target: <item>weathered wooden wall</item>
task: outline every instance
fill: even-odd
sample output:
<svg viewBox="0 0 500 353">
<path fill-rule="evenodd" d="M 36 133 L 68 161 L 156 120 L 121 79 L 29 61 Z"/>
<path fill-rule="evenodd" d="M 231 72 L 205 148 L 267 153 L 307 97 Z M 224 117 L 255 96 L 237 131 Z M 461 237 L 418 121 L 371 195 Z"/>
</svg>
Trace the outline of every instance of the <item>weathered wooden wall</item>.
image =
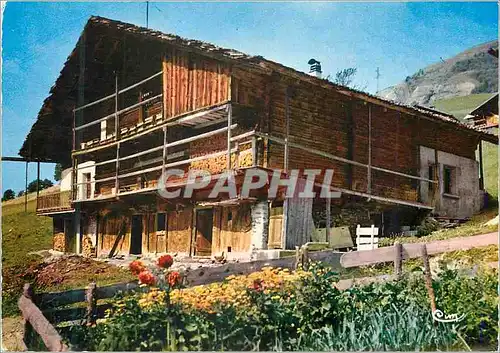
<svg viewBox="0 0 500 353">
<path fill-rule="evenodd" d="M 166 49 L 166 57 L 163 63 L 163 88 L 165 113 L 166 117 L 172 117 L 187 112 L 214 105 L 229 100 L 230 67 L 222 62 L 189 53 L 171 47 Z"/>
<path fill-rule="evenodd" d="M 193 211 L 192 207 L 188 207 L 180 211 L 169 211 L 167 215 L 167 252 L 172 253 L 181 253 L 188 254 L 190 253 L 191 245 L 193 217 Z"/>
<path fill-rule="evenodd" d="M 241 204 L 243 205 L 232 207 L 218 207 L 214 209 L 213 241 L 212 244 L 212 254 L 219 254 L 223 251 L 227 254 L 229 246 L 231 248 L 231 252 L 245 252 L 250 251 L 251 235 L 251 213 L 249 204 Z"/>
<path fill-rule="evenodd" d="M 461 156 L 473 159 L 478 141 L 476 137 L 449 125 L 420 118 L 344 95 L 332 89 L 318 87 L 305 82 L 298 83 L 283 78 L 274 81 L 270 94 L 269 134 L 285 139 L 286 133 L 287 110 L 289 118 L 289 137 L 291 142 L 368 165 L 369 113 L 370 108 L 372 118 L 371 135 L 372 165 L 418 176 L 419 166 L 418 146 L 422 145 Z M 367 168 L 333 160 L 297 148 L 289 147 L 289 169 L 334 169 L 332 185 L 361 192 L 367 192 Z M 372 193 L 381 196 L 417 202 L 417 183 L 412 179 L 372 170 Z M 282 169 L 284 165 L 284 146 L 271 141 L 269 145 L 269 167 Z"/>
</svg>

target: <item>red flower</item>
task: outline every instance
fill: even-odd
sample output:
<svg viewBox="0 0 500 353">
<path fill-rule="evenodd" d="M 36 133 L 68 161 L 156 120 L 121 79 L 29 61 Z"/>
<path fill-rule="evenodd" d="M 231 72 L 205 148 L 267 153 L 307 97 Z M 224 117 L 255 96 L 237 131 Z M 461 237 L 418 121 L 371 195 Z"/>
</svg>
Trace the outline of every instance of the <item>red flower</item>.
<svg viewBox="0 0 500 353">
<path fill-rule="evenodd" d="M 139 275 L 138 277 L 141 284 L 154 285 L 156 281 L 156 279 L 154 275 L 151 272 L 147 271 L 142 271 Z"/>
<path fill-rule="evenodd" d="M 139 260 L 134 260 L 129 264 L 129 268 L 131 272 L 135 275 L 137 275 L 146 270 L 144 263 Z"/>
<path fill-rule="evenodd" d="M 168 274 L 167 280 L 170 286 L 170 287 L 174 287 L 175 285 L 179 284 L 181 280 L 181 276 L 179 272 L 172 272 Z"/>
<path fill-rule="evenodd" d="M 173 257 L 167 254 L 162 256 L 158 259 L 158 266 L 162 268 L 168 268 L 172 266 L 173 262 Z"/>
<path fill-rule="evenodd" d="M 264 281 L 260 279 L 255 279 L 253 283 L 253 289 L 256 291 L 262 291 L 263 289 Z"/>
</svg>

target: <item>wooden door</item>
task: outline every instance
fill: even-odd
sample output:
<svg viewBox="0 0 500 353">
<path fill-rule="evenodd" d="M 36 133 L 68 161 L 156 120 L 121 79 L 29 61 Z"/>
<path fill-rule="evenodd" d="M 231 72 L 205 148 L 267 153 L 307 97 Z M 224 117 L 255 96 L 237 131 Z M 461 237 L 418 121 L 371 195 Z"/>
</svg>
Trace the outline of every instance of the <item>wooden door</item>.
<svg viewBox="0 0 500 353">
<path fill-rule="evenodd" d="M 195 251 L 195 255 L 200 256 L 210 256 L 212 251 L 212 243 L 213 221 L 213 209 L 197 209 L 196 212 L 196 226 Z"/>
<path fill-rule="evenodd" d="M 268 248 L 271 249 L 278 249 L 282 247 L 282 240 L 283 218 L 283 207 L 274 207 L 270 209 L 269 225 L 269 229 Z"/>
<path fill-rule="evenodd" d="M 142 220 L 142 215 L 135 215 L 133 216 L 132 217 L 131 232 L 130 249 L 130 253 L 132 254 L 136 254 L 138 255 L 142 253 L 142 235 L 143 231 Z"/>
</svg>

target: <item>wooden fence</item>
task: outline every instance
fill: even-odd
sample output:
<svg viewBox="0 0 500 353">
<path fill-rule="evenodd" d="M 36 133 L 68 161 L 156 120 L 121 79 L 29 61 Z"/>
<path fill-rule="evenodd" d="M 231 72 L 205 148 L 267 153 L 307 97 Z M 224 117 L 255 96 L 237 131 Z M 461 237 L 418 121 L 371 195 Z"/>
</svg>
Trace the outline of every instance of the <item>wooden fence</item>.
<svg viewBox="0 0 500 353">
<path fill-rule="evenodd" d="M 18 304 L 24 320 L 24 343 L 28 351 L 35 347 L 55 351 L 68 351 L 68 347 L 64 343 L 59 333 L 75 324 L 94 324 L 98 318 L 103 318 L 107 309 L 111 308 L 111 303 L 98 303 L 99 300 L 110 298 L 121 292 L 125 293 L 138 289 L 138 283 L 127 283 L 101 287 L 97 287 L 95 283 L 91 283 L 87 289 L 80 289 L 54 293 L 35 294 L 30 284 L 25 284 L 23 294 L 19 299 Z M 39 347 L 39 337 L 46 347 Z M 72 305 L 75 307 L 67 307 Z"/>
<path fill-rule="evenodd" d="M 372 250 L 343 253 L 329 250 L 323 251 L 309 251 L 308 247 L 296 248 L 296 255 L 279 259 L 261 260 L 244 263 L 232 263 L 210 268 L 201 268 L 183 273 L 186 286 L 196 286 L 220 281 L 231 275 L 245 275 L 269 266 L 293 269 L 300 265 L 307 267 L 308 261 L 320 261 L 335 268 L 344 267 L 354 267 L 379 263 L 394 262 L 394 274 L 371 277 L 342 280 L 335 285 L 340 289 L 346 289 L 354 285 L 364 285 L 369 283 L 397 279 L 402 275 L 402 260 L 411 258 L 422 257 L 424 264 L 426 285 L 430 298 L 432 311 L 436 310 L 429 264 L 429 255 L 452 251 L 469 249 L 498 243 L 498 233 L 491 233 L 482 235 L 431 242 L 426 244 L 396 244 L 391 247 L 381 248 Z M 57 329 L 61 330 L 71 324 L 80 323 L 94 324 L 98 318 L 103 318 L 106 310 L 112 306 L 108 303 L 99 303 L 99 300 L 110 298 L 120 292 L 125 293 L 139 289 L 138 283 L 125 283 L 102 287 L 98 287 L 92 282 L 88 288 L 55 293 L 49 293 L 36 295 L 29 284 L 25 285 L 23 294 L 19 300 L 19 307 L 25 321 L 25 343 L 28 348 L 33 346 L 34 331 L 39 335 L 49 351 L 67 351 L 68 347 L 63 343 Z M 64 306 L 82 303 L 83 304 L 70 308 Z"/>
<path fill-rule="evenodd" d="M 396 258 L 400 257 L 404 259 L 416 258 L 420 256 L 421 244 L 417 243 L 411 244 L 396 245 L 391 247 L 384 247 L 368 251 L 358 251 L 346 253 L 341 257 L 340 262 L 343 268 L 355 267 L 386 262 L 392 262 Z M 427 250 L 430 255 L 453 251 L 473 249 L 472 248 L 498 244 L 498 232 L 466 237 L 460 237 L 444 240 L 440 240 L 427 243 Z M 401 252 L 400 256 L 397 251 Z"/>
</svg>

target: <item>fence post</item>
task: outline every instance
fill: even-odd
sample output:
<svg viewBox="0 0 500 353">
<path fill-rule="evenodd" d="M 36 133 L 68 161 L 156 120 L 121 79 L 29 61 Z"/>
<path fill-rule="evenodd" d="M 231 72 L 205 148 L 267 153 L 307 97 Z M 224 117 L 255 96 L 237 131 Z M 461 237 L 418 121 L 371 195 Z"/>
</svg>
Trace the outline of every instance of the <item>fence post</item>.
<svg viewBox="0 0 500 353">
<path fill-rule="evenodd" d="M 300 264 L 301 264 L 301 254 L 300 247 L 298 246 L 296 246 L 295 263 L 295 269 L 298 269 Z"/>
<path fill-rule="evenodd" d="M 426 246 L 424 243 L 421 247 L 421 254 L 424 265 L 425 286 L 426 285 L 430 301 L 432 313 L 436 312 L 435 296 L 434 291 L 432 285 L 432 278 L 430 268 L 429 259 Z"/>
<path fill-rule="evenodd" d="M 31 343 L 31 342 L 33 335 L 33 328 L 29 321 L 23 316 L 24 327 L 23 340 L 24 345 L 27 347 L 27 351 Z M 33 302 L 35 302 L 34 297 L 34 290 L 30 283 L 25 283 L 23 289 L 23 296 L 29 299 Z"/>
<path fill-rule="evenodd" d="M 303 245 L 301 249 L 302 255 L 301 253 L 301 258 L 302 268 L 307 271 L 309 259 L 309 251 L 307 246 L 305 245 Z"/>
<path fill-rule="evenodd" d="M 402 272 L 402 249 L 403 247 L 401 243 L 395 243 L 394 246 L 395 250 L 394 267 L 395 274 L 397 279 L 401 278 Z"/>
<path fill-rule="evenodd" d="M 97 287 L 95 282 L 91 282 L 93 283 L 90 283 L 86 291 L 86 298 L 87 308 L 85 318 L 87 326 L 88 326 L 92 325 L 96 323 L 97 309 L 97 304 L 96 289 Z"/>
</svg>

